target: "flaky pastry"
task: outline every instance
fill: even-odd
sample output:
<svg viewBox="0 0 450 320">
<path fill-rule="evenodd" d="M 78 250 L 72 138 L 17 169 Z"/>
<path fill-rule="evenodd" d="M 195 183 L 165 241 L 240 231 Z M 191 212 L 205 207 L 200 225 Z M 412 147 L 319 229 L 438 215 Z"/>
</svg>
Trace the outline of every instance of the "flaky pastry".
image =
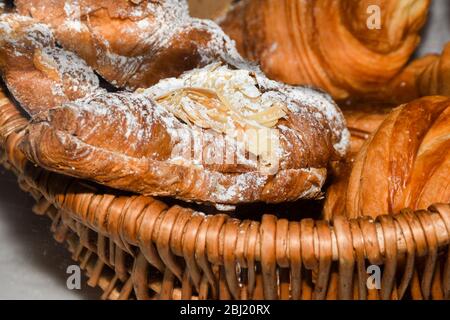
<svg viewBox="0 0 450 320">
<path fill-rule="evenodd" d="M 319 198 L 329 163 L 344 156 L 348 147 L 348 132 L 341 112 L 326 94 L 307 88 L 285 86 L 269 80 L 261 74 L 246 70 L 236 70 L 220 64 L 213 64 L 201 69 L 196 69 L 179 77 L 163 80 L 153 87 L 133 93 L 107 93 L 94 95 L 42 113 L 34 118 L 28 128 L 22 147 L 29 159 L 44 168 L 77 177 L 91 180 L 113 187 L 149 195 L 176 197 L 183 200 L 223 205 L 257 202 L 275 203 L 303 198 Z"/>
<path fill-rule="evenodd" d="M 438 96 L 420 98 L 393 110 L 377 130 L 362 147 L 351 167 L 349 175 L 342 174 L 341 179 L 337 180 L 338 187 L 331 187 L 326 202 L 324 211 L 326 216 L 345 215 L 351 218 L 362 216 L 376 216 L 382 214 L 397 213 L 404 208 L 423 209 L 434 203 L 450 203 L 450 186 L 449 182 L 450 168 L 450 98 Z"/>
<path fill-rule="evenodd" d="M 64 48 L 77 54 L 83 59 L 105 79 L 117 87 L 131 89 L 146 88 L 162 79 L 179 75 L 185 71 L 217 61 L 223 61 L 236 66 L 244 62 L 237 52 L 233 43 L 223 32 L 219 26 L 209 20 L 195 19 L 190 17 L 186 0 L 144 0 L 140 1 L 92 0 L 67 1 L 62 0 L 16 0 L 17 11 L 21 14 L 31 16 L 37 20 L 51 26 L 54 30 L 58 43 Z"/>
<path fill-rule="evenodd" d="M 426 19 L 430 1 L 424 0 L 373 1 L 369 0 L 323 0 L 309 1 L 287 0 L 243 0 L 228 15 L 221 25 L 227 34 L 236 41 L 239 52 L 248 59 L 259 62 L 264 72 L 271 78 L 292 84 L 310 84 L 324 89 L 337 99 L 342 99 L 376 93 L 399 73 L 408 61 L 419 42 L 419 32 Z"/>
</svg>

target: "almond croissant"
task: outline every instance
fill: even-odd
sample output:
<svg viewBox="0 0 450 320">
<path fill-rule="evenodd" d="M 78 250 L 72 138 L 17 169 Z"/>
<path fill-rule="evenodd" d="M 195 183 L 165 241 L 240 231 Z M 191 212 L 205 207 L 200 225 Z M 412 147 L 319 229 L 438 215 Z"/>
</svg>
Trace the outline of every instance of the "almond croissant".
<svg viewBox="0 0 450 320">
<path fill-rule="evenodd" d="M 25 110 L 32 115 L 42 111 L 85 96 L 101 90 L 99 86 L 99 80 L 92 69 L 81 59 L 74 54 L 56 46 L 52 31 L 45 25 L 37 22 L 30 18 L 14 14 L 2 14 L 0 18 L 0 72 L 9 90 Z"/>
<path fill-rule="evenodd" d="M 182 72 L 217 61 L 222 61 L 235 65 L 244 62 L 236 50 L 233 43 L 216 24 L 209 20 L 194 19 L 190 17 L 186 0 L 142 0 L 138 1 L 126 0 L 82 0 L 76 1 L 54 0 L 16 0 L 17 11 L 21 14 L 31 16 L 41 22 L 48 24 L 54 29 L 58 43 L 64 48 L 75 53 L 83 59 L 105 79 L 117 87 L 130 89 L 145 88 L 156 83 L 161 79 L 180 75 Z"/>
<path fill-rule="evenodd" d="M 342 99 L 376 93 L 399 73 L 407 62 L 419 42 L 419 31 L 425 22 L 430 0 L 400 0 L 396 1 L 382 0 L 307 0 L 303 1 L 293 0 L 244 0 L 231 11 L 221 25 L 227 33 L 236 41 L 239 52 L 248 59 L 259 62 L 264 72 L 271 78 L 292 84 L 312 84 L 325 90 L 337 99 Z M 379 25 L 375 24 L 378 13 Z"/>
<path fill-rule="evenodd" d="M 406 207 L 414 209 L 423 209 L 434 203 L 450 203 L 450 98 L 435 96 L 419 99 L 394 109 L 377 130 L 363 146 L 351 167 L 350 174 L 346 175 L 345 169 L 336 183 L 330 187 L 325 206 L 325 215 L 329 218 L 336 215 L 345 215 L 351 218 L 361 216 L 370 216 L 374 217 L 380 214 L 395 213 Z"/>
<path fill-rule="evenodd" d="M 308 88 L 296 88 L 278 84 L 250 71 L 229 69 L 229 67 L 214 64 L 201 69 L 196 69 L 178 78 L 167 79 L 148 89 L 133 93 L 107 93 L 94 95 L 39 114 L 31 122 L 21 147 L 29 159 L 44 168 L 77 177 L 88 179 L 113 187 L 149 195 L 170 196 L 185 200 L 220 205 L 232 205 L 259 201 L 273 203 L 320 197 L 329 162 L 340 159 L 345 155 L 348 145 L 348 134 L 341 112 L 327 95 Z"/>
</svg>

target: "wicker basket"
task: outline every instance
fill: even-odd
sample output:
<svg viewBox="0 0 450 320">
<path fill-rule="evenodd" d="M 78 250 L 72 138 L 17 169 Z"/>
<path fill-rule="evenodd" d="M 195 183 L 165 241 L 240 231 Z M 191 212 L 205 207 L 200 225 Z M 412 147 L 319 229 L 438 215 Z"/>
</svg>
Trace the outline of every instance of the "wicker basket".
<svg viewBox="0 0 450 320">
<path fill-rule="evenodd" d="M 259 220 L 240 220 L 224 214 L 205 215 L 179 205 L 169 205 L 155 198 L 127 194 L 61 175 L 51 173 L 28 162 L 17 147 L 27 120 L 13 104 L 0 93 L 0 140 L 3 164 L 17 174 L 19 185 L 37 200 L 34 212 L 47 215 L 53 220 L 52 229 L 58 242 L 66 242 L 74 257 L 86 271 L 89 277 L 89 285 L 99 285 L 104 291 L 103 298 L 118 299 L 366 299 L 448 299 L 450 291 L 450 204 L 433 205 L 426 211 L 405 210 L 394 216 L 381 216 L 374 220 L 364 217 L 353 220 L 337 217 L 332 221 L 305 219 L 294 221 L 272 215 L 261 215 Z M 381 289 L 367 289 L 368 265 L 379 265 L 381 273 Z"/>
</svg>

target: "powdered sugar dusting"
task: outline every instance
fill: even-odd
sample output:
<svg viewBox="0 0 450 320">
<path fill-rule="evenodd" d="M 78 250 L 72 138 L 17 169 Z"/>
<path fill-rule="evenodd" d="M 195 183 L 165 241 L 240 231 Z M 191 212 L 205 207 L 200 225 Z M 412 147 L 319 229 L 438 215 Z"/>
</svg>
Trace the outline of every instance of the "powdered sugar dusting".
<svg viewBox="0 0 450 320">
<path fill-rule="evenodd" d="M 155 100 L 171 91 L 186 87 L 196 87 L 212 89 L 221 91 L 237 109 L 244 110 L 244 112 L 259 111 L 269 108 L 276 101 L 284 103 L 293 113 L 311 112 L 301 106 L 307 106 L 315 111 L 313 117 L 326 120 L 334 137 L 333 147 L 339 156 L 344 156 L 348 149 L 350 136 L 345 124 L 345 120 L 340 110 L 328 94 L 303 86 L 290 86 L 270 80 L 258 70 L 252 67 L 243 69 L 233 70 L 226 66 L 219 66 L 215 63 L 200 69 L 195 69 L 185 73 L 178 78 L 171 78 L 162 80 L 157 84 L 145 91 L 149 95 Z"/>
<path fill-rule="evenodd" d="M 33 65 L 28 67 L 42 72 L 48 80 L 51 80 L 51 92 L 54 97 L 58 97 L 57 101 L 69 101 L 99 91 L 99 80 L 92 69 L 81 59 L 73 53 L 60 48 L 55 45 L 55 41 L 52 30 L 46 25 L 41 23 L 37 23 L 34 19 L 15 14 L 4 14 L 0 16 L 0 44 L 4 54 L 14 60 L 14 57 L 25 57 Z M 25 93 L 15 90 L 16 97 L 20 102 Z M 26 110 L 30 109 L 28 105 L 22 105 Z M 15 66 L 4 66 L 11 69 Z M 35 80 L 39 82 L 40 78 Z M 53 100 L 49 97 L 49 101 Z"/>
<path fill-rule="evenodd" d="M 60 76 L 63 81 L 65 90 L 69 90 L 77 92 L 93 93 L 97 90 L 99 90 L 99 80 L 91 68 L 81 59 L 72 53 L 57 47 L 45 47 L 41 53 L 53 62 Z"/>
</svg>

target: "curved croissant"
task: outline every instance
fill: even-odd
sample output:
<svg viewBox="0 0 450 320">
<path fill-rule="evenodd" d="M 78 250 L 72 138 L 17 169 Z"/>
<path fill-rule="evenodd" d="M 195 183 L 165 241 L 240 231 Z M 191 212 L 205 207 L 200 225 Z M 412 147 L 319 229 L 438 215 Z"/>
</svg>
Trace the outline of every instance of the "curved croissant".
<svg viewBox="0 0 450 320">
<path fill-rule="evenodd" d="M 303 198 L 316 198 L 320 196 L 329 163 L 344 157 L 348 144 L 348 133 L 341 113 L 328 96 L 308 88 L 293 88 L 270 81 L 263 76 L 244 70 L 233 70 L 225 66 L 212 65 L 202 69 L 194 70 L 178 78 L 167 79 L 142 92 L 107 93 L 94 95 L 39 114 L 32 120 L 21 148 L 29 159 L 44 168 L 80 178 L 89 179 L 113 187 L 149 195 L 170 196 L 185 200 L 220 205 L 235 205 L 240 203 L 259 202 L 275 203 Z"/>
<path fill-rule="evenodd" d="M 194 19 L 190 17 L 186 0 L 82 0 L 76 1 L 54 0 L 16 0 L 17 11 L 23 15 L 30 15 L 35 19 L 51 26 L 54 30 L 58 43 L 64 48 L 75 53 L 83 59 L 105 79 L 117 87 L 130 89 L 147 88 L 161 79 L 180 75 L 184 71 L 203 66 L 215 61 L 223 61 L 237 66 L 244 61 L 237 52 L 233 43 L 216 24 L 209 20 Z"/>
<path fill-rule="evenodd" d="M 232 10 L 221 26 L 237 43 L 238 50 L 248 59 L 260 62 L 263 71 L 271 78 L 292 84 L 312 84 L 325 90 L 337 99 L 374 94 L 397 75 L 407 62 L 419 42 L 419 31 L 425 21 L 430 1 L 426 0 L 373 1 L 369 0 L 308 0 L 304 1 L 290 0 L 244 0 Z M 378 7 L 380 11 L 380 29 L 372 29 L 368 27 L 372 14 L 377 14 Z"/>
<path fill-rule="evenodd" d="M 396 213 L 403 208 L 422 209 L 434 203 L 450 203 L 450 99 L 442 96 L 434 96 L 419 99 L 394 109 L 377 130 L 362 147 L 353 164 L 342 170 L 340 178 L 330 189 L 327 198 L 324 211 L 328 218 L 337 215 L 345 215 L 351 218 L 359 216 L 370 216 L 374 217 L 382 213 Z"/>
<path fill-rule="evenodd" d="M 424 96 L 437 95 L 450 96 L 450 41 L 446 45 L 441 55 L 434 54 L 430 54 L 415 60 L 411 63 L 384 88 L 374 95 L 372 99 L 382 99 L 397 104 L 404 103 Z"/>
</svg>

